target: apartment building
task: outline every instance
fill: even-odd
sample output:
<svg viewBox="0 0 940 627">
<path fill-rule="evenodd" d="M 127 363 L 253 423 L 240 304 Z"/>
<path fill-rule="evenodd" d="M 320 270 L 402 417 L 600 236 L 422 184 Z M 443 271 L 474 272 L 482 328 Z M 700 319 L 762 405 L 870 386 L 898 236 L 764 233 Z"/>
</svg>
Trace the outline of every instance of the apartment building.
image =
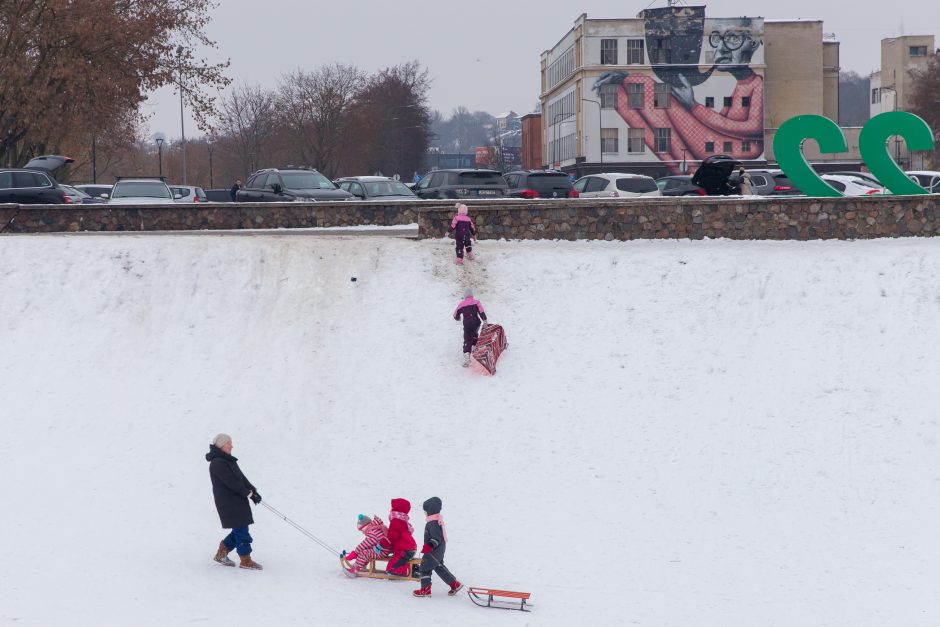
<svg viewBox="0 0 940 627">
<path fill-rule="evenodd" d="M 643 10 L 635 19 L 590 19 L 583 13 L 555 46 L 541 54 L 541 126 L 544 163 L 580 174 L 609 170 L 631 171 L 659 175 L 692 171 L 701 160 L 713 154 L 729 154 L 751 165 L 762 165 L 773 159 L 772 140 L 777 127 L 792 116 L 811 113 L 838 119 L 839 42 L 824 34 L 821 20 L 766 20 L 761 17 L 706 17 L 706 6 L 670 6 Z M 857 140 L 853 154 L 839 156 L 847 161 L 857 157 Z M 806 146 L 808 157 L 815 158 L 811 146 Z"/>
</svg>

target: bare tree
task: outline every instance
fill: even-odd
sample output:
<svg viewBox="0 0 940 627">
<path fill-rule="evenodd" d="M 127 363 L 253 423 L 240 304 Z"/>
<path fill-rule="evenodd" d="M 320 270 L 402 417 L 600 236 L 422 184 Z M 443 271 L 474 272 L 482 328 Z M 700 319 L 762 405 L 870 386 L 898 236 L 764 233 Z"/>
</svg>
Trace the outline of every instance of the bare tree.
<svg viewBox="0 0 940 627">
<path fill-rule="evenodd" d="M 235 155 L 244 176 L 257 168 L 259 164 L 267 164 L 271 153 L 269 146 L 279 127 L 279 121 L 277 117 L 276 98 L 274 92 L 242 84 L 223 97 L 215 129 L 220 137 L 222 145 Z"/>
<path fill-rule="evenodd" d="M 363 85 L 363 74 L 355 66 L 336 64 L 321 67 L 311 72 L 298 70 L 284 76 L 280 83 L 277 100 L 278 110 L 291 140 L 289 150 L 294 157 L 302 163 L 315 166 L 329 177 L 334 177 L 340 169 L 342 153 L 340 149 L 343 144 L 348 126 L 350 108 Z"/>
</svg>

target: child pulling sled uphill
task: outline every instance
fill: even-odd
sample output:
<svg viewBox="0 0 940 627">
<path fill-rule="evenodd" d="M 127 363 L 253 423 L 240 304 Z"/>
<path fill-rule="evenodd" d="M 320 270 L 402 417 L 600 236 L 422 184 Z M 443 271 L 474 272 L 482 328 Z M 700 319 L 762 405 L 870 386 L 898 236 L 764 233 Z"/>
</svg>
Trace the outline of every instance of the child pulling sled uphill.
<svg viewBox="0 0 940 627">
<path fill-rule="evenodd" d="M 450 230 L 454 230 L 456 245 L 456 258 L 455 263 L 458 265 L 463 265 L 464 248 L 466 248 L 467 256 L 470 261 L 474 260 L 471 237 L 476 242 L 476 231 L 472 220 L 468 215 L 468 207 L 464 204 L 458 203 L 455 205 L 457 213 L 452 220 Z M 449 230 L 445 235 L 449 235 Z"/>
<path fill-rule="evenodd" d="M 421 580 L 421 588 L 412 592 L 415 597 L 431 597 L 431 572 L 435 572 L 451 587 L 447 595 L 454 596 L 464 587 L 454 576 L 444 564 L 444 555 L 446 550 L 447 536 L 443 519 L 441 515 L 442 501 L 437 497 L 432 497 L 423 503 L 423 508 L 426 514 L 426 525 L 422 550 L 423 556 L 419 569 Z"/>
<path fill-rule="evenodd" d="M 353 566 L 346 568 L 350 575 L 354 575 L 364 568 L 373 557 L 388 557 L 391 553 L 380 548 L 376 553 L 376 548 L 387 536 L 388 529 L 380 517 L 374 516 L 373 518 L 360 514 L 357 521 L 357 528 L 365 535 L 365 539 L 351 551 L 342 555 L 347 562 L 354 562 Z"/>
<path fill-rule="evenodd" d="M 464 329 L 463 349 L 464 359 L 463 366 L 468 367 L 470 363 L 470 355 L 478 339 L 479 330 L 481 325 L 481 318 L 484 323 L 487 319 L 482 303 L 474 298 L 472 290 L 468 288 L 465 292 L 465 298 L 458 304 L 453 316 L 455 320 L 460 321 L 461 317 L 463 318 L 463 331 Z"/>
<path fill-rule="evenodd" d="M 391 575 L 406 577 L 410 576 L 410 561 L 415 555 L 417 546 L 412 534 L 414 530 L 409 521 L 410 502 L 405 499 L 397 498 L 391 500 L 391 511 L 389 515 L 390 520 L 386 537 L 375 546 L 374 552 L 377 556 L 386 553 L 391 553 L 386 572 Z"/>
</svg>

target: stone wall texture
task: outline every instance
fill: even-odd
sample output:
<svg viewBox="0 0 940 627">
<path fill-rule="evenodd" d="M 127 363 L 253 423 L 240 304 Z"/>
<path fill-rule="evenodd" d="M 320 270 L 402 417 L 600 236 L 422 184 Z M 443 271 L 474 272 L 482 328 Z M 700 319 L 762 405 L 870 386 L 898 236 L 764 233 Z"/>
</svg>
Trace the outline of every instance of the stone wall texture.
<svg viewBox="0 0 940 627">
<path fill-rule="evenodd" d="M 718 198 L 694 197 L 625 199 L 529 200 L 495 200 L 468 203 L 480 239 L 597 239 L 604 240 L 725 238 L 738 239 L 853 239 L 910 236 L 932 236 L 940 233 L 940 195 L 916 196 L 874 196 L 830 199 L 808 198 Z M 456 210 L 449 200 L 387 203 L 363 202 L 259 204 L 160 205 L 137 206 L 81 205 L 30 206 L 0 205 L 0 230 L 4 233 L 33 233 L 93 231 L 153 231 L 262 229 L 419 224 L 419 237 L 430 238 L 443 236 Z"/>
</svg>

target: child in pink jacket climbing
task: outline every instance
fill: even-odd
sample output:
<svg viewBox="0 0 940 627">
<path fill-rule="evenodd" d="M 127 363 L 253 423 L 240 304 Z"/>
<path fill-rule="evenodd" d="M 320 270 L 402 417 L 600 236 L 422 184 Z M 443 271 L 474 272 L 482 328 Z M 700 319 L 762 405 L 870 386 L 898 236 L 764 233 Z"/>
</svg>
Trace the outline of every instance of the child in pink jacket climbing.
<svg viewBox="0 0 940 627">
<path fill-rule="evenodd" d="M 450 229 L 444 236 L 449 236 L 450 230 L 454 231 L 456 246 L 456 258 L 455 263 L 463 266 L 464 249 L 466 249 L 467 256 L 469 260 L 474 260 L 474 256 L 472 250 L 472 241 L 476 241 L 476 230 L 472 220 L 468 215 L 468 207 L 462 203 L 456 203 L 457 214 L 451 221 Z"/>
</svg>

